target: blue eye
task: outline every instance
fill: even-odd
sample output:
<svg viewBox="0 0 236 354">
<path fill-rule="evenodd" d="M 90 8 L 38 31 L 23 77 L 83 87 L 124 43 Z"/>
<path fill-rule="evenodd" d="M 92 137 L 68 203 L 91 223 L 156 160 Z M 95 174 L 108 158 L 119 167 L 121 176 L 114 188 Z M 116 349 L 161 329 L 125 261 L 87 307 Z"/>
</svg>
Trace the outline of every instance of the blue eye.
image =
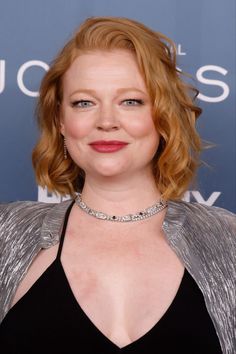
<svg viewBox="0 0 236 354">
<path fill-rule="evenodd" d="M 79 101 L 72 102 L 72 107 L 87 108 L 91 107 L 94 104 L 91 101 L 87 100 L 77 100 Z"/>
<path fill-rule="evenodd" d="M 143 103 L 144 102 L 140 99 L 126 99 L 128 100 L 124 100 L 123 103 L 127 106 L 133 106 L 142 105 Z"/>
</svg>

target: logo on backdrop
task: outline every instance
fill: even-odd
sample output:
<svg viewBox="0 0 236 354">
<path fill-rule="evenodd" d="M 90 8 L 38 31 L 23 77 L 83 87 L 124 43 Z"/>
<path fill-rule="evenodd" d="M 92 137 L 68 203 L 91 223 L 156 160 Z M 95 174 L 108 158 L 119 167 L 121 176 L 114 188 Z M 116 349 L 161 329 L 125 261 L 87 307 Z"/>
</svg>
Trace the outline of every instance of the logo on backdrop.
<svg viewBox="0 0 236 354">
<path fill-rule="evenodd" d="M 24 82 L 24 76 L 27 70 L 34 68 L 39 67 L 46 71 L 49 69 L 49 65 L 46 63 L 42 61 L 38 60 L 30 60 L 21 65 L 18 70 L 16 80 L 18 87 L 22 93 L 23 93 L 28 96 L 33 97 L 37 97 L 38 95 L 38 91 L 33 91 L 26 87 L 25 83 Z M 4 60 L 0 60 L 0 94 L 5 91 L 6 81 L 6 74 L 7 68 L 6 61 Z"/>
<path fill-rule="evenodd" d="M 198 98 L 203 101 L 212 103 L 216 103 L 224 101 L 228 97 L 230 93 L 230 88 L 227 83 L 223 80 L 228 73 L 227 69 L 221 66 L 217 65 L 208 64 L 200 67 L 195 74 L 197 80 L 202 84 L 209 86 L 214 86 L 221 90 L 219 95 L 213 96 L 209 96 L 201 92 L 199 93 Z M 29 89 L 26 85 L 24 80 L 25 74 L 29 69 L 32 70 L 40 68 L 44 71 L 46 71 L 49 69 L 49 65 L 45 62 L 40 60 L 29 60 L 21 65 L 18 69 L 17 73 L 16 82 L 19 89 L 22 93 L 30 97 L 38 97 L 38 91 L 33 91 Z M 8 69 L 6 61 L 0 58 L 0 94 L 3 93 L 6 88 L 6 73 Z M 177 50 L 177 55 L 182 56 L 187 54 L 182 48 L 181 44 L 177 44 L 176 48 Z M 222 76 L 222 80 L 211 78 L 213 77 L 219 77 L 219 75 Z M 207 76 L 212 76 L 210 78 Z"/>
</svg>

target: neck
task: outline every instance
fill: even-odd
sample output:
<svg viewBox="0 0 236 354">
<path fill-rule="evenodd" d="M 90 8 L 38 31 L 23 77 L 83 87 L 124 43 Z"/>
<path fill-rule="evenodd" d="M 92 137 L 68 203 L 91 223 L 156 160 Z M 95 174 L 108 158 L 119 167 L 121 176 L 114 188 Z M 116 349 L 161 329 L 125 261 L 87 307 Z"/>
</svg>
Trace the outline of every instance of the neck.
<svg viewBox="0 0 236 354">
<path fill-rule="evenodd" d="M 144 209 L 154 204 L 161 198 L 160 193 L 157 188 L 152 174 L 146 173 L 145 175 L 132 177 L 132 176 L 121 181 L 113 178 L 98 179 L 91 176 L 86 176 L 84 187 L 82 193 L 82 198 L 87 205 L 92 208 L 110 214 L 124 214 Z"/>
</svg>

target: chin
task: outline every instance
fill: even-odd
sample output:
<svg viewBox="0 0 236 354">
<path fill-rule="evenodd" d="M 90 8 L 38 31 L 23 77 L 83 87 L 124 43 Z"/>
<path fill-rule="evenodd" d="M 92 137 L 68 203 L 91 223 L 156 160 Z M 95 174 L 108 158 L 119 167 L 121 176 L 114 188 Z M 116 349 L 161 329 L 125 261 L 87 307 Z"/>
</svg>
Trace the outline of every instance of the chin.
<svg viewBox="0 0 236 354">
<path fill-rule="evenodd" d="M 115 165 L 102 164 L 98 166 L 93 166 L 93 169 L 91 169 L 91 173 L 92 171 L 92 170 L 98 175 L 106 177 L 115 177 L 121 175 L 123 175 L 126 171 L 127 173 L 128 166 L 118 166 L 117 164 Z"/>
<path fill-rule="evenodd" d="M 95 171 L 98 173 L 96 174 L 104 177 L 117 177 L 124 174 L 124 171 L 111 169 L 104 169 L 101 171 Z"/>
<path fill-rule="evenodd" d="M 112 158 L 114 159 L 109 159 L 105 160 L 105 159 L 98 161 L 100 160 L 94 160 L 90 162 L 90 167 L 91 171 L 93 170 L 100 174 L 109 175 L 118 174 L 124 172 L 128 167 L 128 166 L 127 162 L 123 159 L 119 161 L 120 160 L 116 159 Z"/>
</svg>

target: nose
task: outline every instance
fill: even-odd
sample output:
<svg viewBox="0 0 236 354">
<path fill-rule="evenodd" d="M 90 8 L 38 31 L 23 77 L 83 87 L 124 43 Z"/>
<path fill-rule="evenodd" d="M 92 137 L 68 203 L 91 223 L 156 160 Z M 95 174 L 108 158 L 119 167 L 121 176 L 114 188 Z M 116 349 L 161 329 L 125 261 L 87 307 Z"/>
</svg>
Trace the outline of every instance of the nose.
<svg viewBox="0 0 236 354">
<path fill-rule="evenodd" d="M 96 124 L 97 129 L 106 131 L 115 130 L 119 129 L 120 127 L 119 118 L 118 120 L 117 112 L 115 112 L 115 110 L 112 106 L 112 104 L 107 104 L 102 106 L 99 112 Z"/>
</svg>

